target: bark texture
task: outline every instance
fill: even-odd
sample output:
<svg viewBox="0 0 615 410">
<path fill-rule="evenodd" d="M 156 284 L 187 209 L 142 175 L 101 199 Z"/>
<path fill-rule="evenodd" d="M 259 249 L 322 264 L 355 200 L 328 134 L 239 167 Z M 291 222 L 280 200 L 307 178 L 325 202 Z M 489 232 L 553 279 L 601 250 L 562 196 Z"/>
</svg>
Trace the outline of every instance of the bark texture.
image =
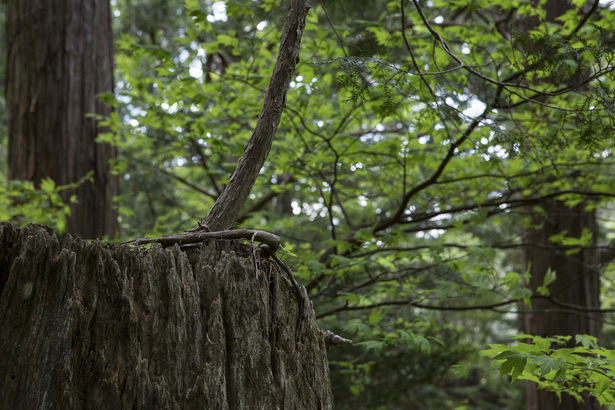
<svg viewBox="0 0 615 410">
<path fill-rule="evenodd" d="M 255 255 L 251 246 L 227 240 L 212 241 L 184 252 L 178 246 L 141 251 L 131 247 L 89 243 L 68 238 L 62 248 L 54 235 L 41 226 L 31 225 L 18 229 L 8 224 L 0 224 L 0 277 L 8 278 L 0 294 L 0 327 L 4 335 L 0 340 L 0 408 L 22 409 L 51 408 L 300 409 L 332 408 L 325 340 L 316 323 L 311 303 L 300 300 L 274 264 Z"/>
<path fill-rule="evenodd" d="M 531 276 L 528 287 L 537 295 L 537 287 L 543 285 L 545 274 L 549 268 L 556 273 L 556 280 L 549 286 L 550 296 L 556 301 L 585 308 L 600 309 L 600 283 L 598 257 L 595 247 L 584 248 L 576 253 L 568 254 L 570 247 L 560 246 L 550 240 L 551 236 L 567 231 L 566 236 L 581 238 L 584 228 L 593 233 L 594 246 L 597 233 L 595 212 L 584 211 L 584 204 L 571 208 L 558 201 L 550 201 L 542 205 L 547 217 L 543 219 L 536 217 L 536 223 L 542 223 L 541 229 L 531 229 L 523 231 L 523 241 L 526 247 L 522 253 L 524 270 L 529 269 Z M 549 300 L 533 298 L 531 310 L 524 306 L 523 324 L 525 333 L 544 336 L 587 334 L 600 337 L 602 322 L 601 314 L 596 312 L 587 312 L 564 308 Z M 582 410 L 592 410 L 601 408 L 595 399 L 587 397 L 584 403 L 579 403 L 571 396 L 563 393 L 561 401 L 554 393 L 537 389 L 535 383 L 528 383 L 526 391 L 527 395 L 528 410 L 555 410 L 559 409 Z"/>
<path fill-rule="evenodd" d="M 37 186 L 43 178 L 50 177 L 58 186 L 75 182 L 94 170 L 93 183 L 86 182 L 76 189 L 64 192 L 64 201 L 76 193 L 79 202 L 71 206 L 72 214 L 68 221 L 67 231 L 84 238 L 101 238 L 105 235 L 113 237 L 118 228 L 116 211 L 112 205 L 113 197 L 118 195 L 118 180 L 110 172 L 108 161 L 116 155 L 114 149 L 106 144 L 98 144 L 94 141 L 100 132 L 105 132 L 89 114 L 108 116 L 111 108 L 95 98 L 98 93 L 113 92 L 113 41 L 111 29 L 110 4 L 108 0 L 7 0 L 7 35 L 8 47 L 7 70 L 7 102 L 9 145 L 9 178 L 34 182 Z"/>
</svg>

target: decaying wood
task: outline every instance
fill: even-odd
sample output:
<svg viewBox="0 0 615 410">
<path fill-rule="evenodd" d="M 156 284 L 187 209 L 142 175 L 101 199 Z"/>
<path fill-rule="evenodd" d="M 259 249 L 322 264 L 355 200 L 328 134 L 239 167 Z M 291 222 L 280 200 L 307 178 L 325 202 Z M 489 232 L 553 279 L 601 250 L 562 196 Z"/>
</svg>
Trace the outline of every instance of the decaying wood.
<svg viewBox="0 0 615 410">
<path fill-rule="evenodd" d="M 182 250 L 178 245 L 143 250 L 133 247 L 87 242 L 70 238 L 61 246 L 56 237 L 43 227 L 31 225 L 18 229 L 8 224 L 0 224 L 0 278 L 8 279 L 0 292 L 0 408 L 22 409 L 41 408 L 312 409 L 332 408 L 324 333 L 318 329 L 309 299 L 300 299 L 276 265 L 265 258 L 255 261 L 251 245 L 229 240 L 206 240 L 201 246 Z"/>
<path fill-rule="evenodd" d="M 325 335 L 325 340 L 327 345 L 350 344 L 354 343 L 353 342 L 352 340 L 344 338 L 338 335 L 337 335 L 330 331 L 326 331 L 324 335 Z"/>
</svg>

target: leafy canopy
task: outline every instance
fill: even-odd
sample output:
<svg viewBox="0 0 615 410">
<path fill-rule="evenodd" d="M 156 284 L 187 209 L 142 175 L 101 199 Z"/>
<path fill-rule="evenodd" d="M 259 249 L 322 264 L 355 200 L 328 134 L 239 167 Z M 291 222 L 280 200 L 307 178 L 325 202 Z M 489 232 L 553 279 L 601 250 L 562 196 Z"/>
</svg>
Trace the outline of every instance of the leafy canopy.
<svg viewBox="0 0 615 410">
<path fill-rule="evenodd" d="M 436 1 L 369 2 L 350 8 L 333 1 L 314 4 L 305 31 L 301 57 L 274 145 L 238 224 L 273 231 L 286 241 L 287 259 L 308 289 L 322 324 L 353 338 L 362 349 L 360 353 L 332 352 L 334 387 L 348 405 L 391 405 L 419 397 L 438 406 L 451 406 L 452 387 L 446 385 L 435 395 L 424 389 L 438 379 L 461 377 L 487 365 L 476 356 L 487 341 L 504 340 L 515 330 L 510 318 L 496 309 L 515 312 L 519 300 L 530 305 L 533 297 L 548 297 L 548 280 L 537 296 L 522 286 L 527 276 L 517 260 L 521 225 L 537 227 L 535 203 L 553 198 L 572 206 L 582 203 L 594 208 L 606 203 L 614 189 L 609 174 L 613 133 L 613 11 L 602 7 L 566 11 L 555 23 L 547 21 L 545 10 L 526 1 Z M 225 13 L 215 13 L 196 0 L 185 1 L 186 24 L 172 37 L 123 35 L 118 40 L 118 102 L 116 115 L 109 121 L 115 132 L 103 137 L 123 150 L 115 169 L 124 176 L 124 230 L 130 236 L 159 235 L 190 227 L 207 213 L 229 177 L 255 125 L 276 54 L 286 6 L 279 2 L 225 1 Z M 572 375 L 565 358 L 543 351 L 534 357 L 501 347 L 495 362 L 503 360 L 501 373 L 526 378 L 537 368 L 540 381 Z M 592 237 L 574 238 L 563 232 L 551 240 L 578 250 Z M 398 394 L 396 399 L 375 393 L 387 384 L 403 383 L 408 395 Z M 398 364 L 396 377 L 381 371 L 381 363 Z M 435 366 L 422 381 L 412 377 L 429 363 Z M 482 405 L 468 393 L 466 400 L 477 408 Z M 467 329 L 477 329 L 477 338 L 467 334 Z M 559 383 L 571 391 L 576 385 Z"/>
</svg>

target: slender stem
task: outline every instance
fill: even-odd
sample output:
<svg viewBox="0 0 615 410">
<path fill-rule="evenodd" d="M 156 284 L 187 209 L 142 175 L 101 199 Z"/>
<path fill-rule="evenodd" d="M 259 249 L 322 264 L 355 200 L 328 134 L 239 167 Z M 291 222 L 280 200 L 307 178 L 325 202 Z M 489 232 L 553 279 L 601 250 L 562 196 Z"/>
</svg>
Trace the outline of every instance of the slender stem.
<svg viewBox="0 0 615 410">
<path fill-rule="evenodd" d="M 212 230 L 217 231 L 226 229 L 237 217 L 251 190 L 270 151 L 273 140 L 279 124 L 286 100 L 286 96 L 292 76 L 299 59 L 301 40 L 309 8 L 307 0 L 292 0 L 290 10 L 287 16 L 282 36 L 277 60 L 263 104 L 262 110 L 253 133 L 237 166 L 228 183 L 203 222 Z"/>
</svg>

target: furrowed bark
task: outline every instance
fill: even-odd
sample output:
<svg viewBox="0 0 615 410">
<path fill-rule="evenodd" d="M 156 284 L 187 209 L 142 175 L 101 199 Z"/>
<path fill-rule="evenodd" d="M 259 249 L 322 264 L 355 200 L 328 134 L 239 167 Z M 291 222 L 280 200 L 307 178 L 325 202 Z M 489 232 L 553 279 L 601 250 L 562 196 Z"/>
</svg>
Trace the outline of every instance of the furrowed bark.
<svg viewBox="0 0 615 410">
<path fill-rule="evenodd" d="M 97 98 L 97 94 L 113 92 L 113 39 L 111 27 L 111 7 L 109 1 L 87 0 L 58 1 L 54 0 L 7 0 L 7 75 L 6 92 L 8 127 L 8 179 L 33 182 L 37 187 L 44 178 L 50 177 L 58 186 L 76 182 L 93 170 L 92 182 L 86 181 L 79 186 L 62 192 L 63 201 L 68 203 L 72 194 L 76 195 L 78 202 L 71 204 L 71 214 L 67 221 L 67 231 L 74 236 L 91 239 L 107 237 L 113 238 L 119 229 L 114 199 L 118 194 L 118 177 L 112 174 L 109 162 L 116 154 L 116 149 L 107 143 L 96 143 L 97 136 L 110 130 L 101 126 L 98 120 L 90 115 L 108 117 L 111 112 L 110 106 Z"/>
<path fill-rule="evenodd" d="M 156 409 L 331 409 L 332 404 L 326 344 L 344 343 L 318 328 L 311 302 L 298 296 L 276 264 L 255 254 L 250 245 L 228 240 L 207 240 L 201 246 L 182 251 L 176 246 L 142 251 L 134 247 L 75 240 L 69 236 L 62 245 L 47 227 L 32 225 L 19 229 L 7 223 L 0 223 L 0 394 L 0 409 L 79 409 L 83 408 Z"/>
</svg>

